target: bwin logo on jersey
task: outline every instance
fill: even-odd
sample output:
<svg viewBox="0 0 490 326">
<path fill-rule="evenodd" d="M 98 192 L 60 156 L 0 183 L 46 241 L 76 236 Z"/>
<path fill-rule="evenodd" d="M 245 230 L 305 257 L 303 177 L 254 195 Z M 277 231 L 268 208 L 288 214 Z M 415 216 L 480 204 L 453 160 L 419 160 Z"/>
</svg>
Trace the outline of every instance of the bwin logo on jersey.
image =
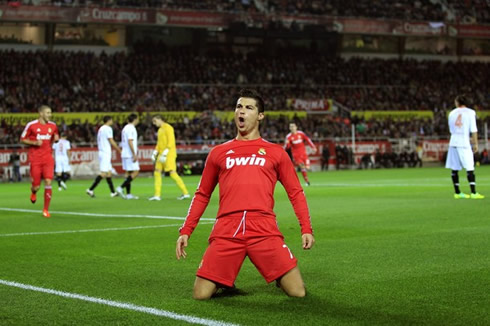
<svg viewBox="0 0 490 326">
<path fill-rule="evenodd" d="M 237 166 L 243 166 L 247 165 L 254 166 L 264 166 L 266 161 L 266 159 L 261 157 L 257 157 L 254 153 L 252 156 L 248 157 L 238 157 L 236 158 L 226 157 L 226 169 L 229 169 L 236 165 Z"/>
<path fill-rule="evenodd" d="M 49 140 L 51 139 L 51 135 L 49 134 L 44 135 L 38 134 L 37 135 L 36 139 L 39 140 Z"/>
</svg>

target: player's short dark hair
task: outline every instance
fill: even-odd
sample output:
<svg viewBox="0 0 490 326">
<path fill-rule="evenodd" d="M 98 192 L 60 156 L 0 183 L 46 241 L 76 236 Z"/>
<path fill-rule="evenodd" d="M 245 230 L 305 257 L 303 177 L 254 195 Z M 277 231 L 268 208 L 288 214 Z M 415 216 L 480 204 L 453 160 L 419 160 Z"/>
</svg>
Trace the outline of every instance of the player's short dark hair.
<svg viewBox="0 0 490 326">
<path fill-rule="evenodd" d="M 129 115 L 127 119 L 129 123 L 130 122 L 131 123 L 138 118 L 137 114 L 133 113 Z"/>
<path fill-rule="evenodd" d="M 469 104 L 468 98 L 467 98 L 465 94 L 461 94 L 461 95 L 456 96 L 455 101 L 460 105 L 468 106 Z"/>
<path fill-rule="evenodd" d="M 103 117 L 103 120 L 104 124 L 113 119 L 112 118 L 112 117 L 108 115 L 107 115 Z"/>
<path fill-rule="evenodd" d="M 38 107 L 38 112 L 41 112 L 46 109 L 52 109 L 47 105 L 42 105 Z"/>
<path fill-rule="evenodd" d="M 238 94 L 238 98 L 244 97 L 247 98 L 251 98 L 256 100 L 257 107 L 259 113 L 262 112 L 262 114 L 265 110 L 265 104 L 263 99 L 257 91 L 252 89 L 241 89 Z"/>
<path fill-rule="evenodd" d="M 153 119 L 157 118 L 156 119 L 164 120 L 162 115 L 160 114 L 156 114 L 152 116 L 152 120 Z"/>
</svg>

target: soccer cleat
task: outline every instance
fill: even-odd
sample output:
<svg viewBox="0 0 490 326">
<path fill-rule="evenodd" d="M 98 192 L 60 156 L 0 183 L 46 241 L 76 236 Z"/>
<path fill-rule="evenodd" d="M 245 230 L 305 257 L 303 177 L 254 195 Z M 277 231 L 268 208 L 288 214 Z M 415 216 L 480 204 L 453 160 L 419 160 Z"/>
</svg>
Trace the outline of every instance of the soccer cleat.
<svg viewBox="0 0 490 326">
<path fill-rule="evenodd" d="M 122 189 L 121 187 L 117 187 L 116 190 L 116 191 L 121 198 L 126 199 L 126 195 L 124 194 Z"/>
<path fill-rule="evenodd" d="M 117 197 L 119 194 L 116 192 L 112 193 L 111 192 L 111 197 Z"/>
<path fill-rule="evenodd" d="M 94 196 L 95 198 L 94 192 L 92 190 L 88 189 L 86 191 L 87 195 L 88 195 L 93 198 Z"/>
<path fill-rule="evenodd" d="M 149 200 L 150 201 L 159 201 L 162 199 L 158 196 L 152 196 L 154 197 L 150 197 Z"/>
<path fill-rule="evenodd" d="M 125 198 L 126 199 L 130 200 L 132 199 L 136 200 L 140 198 L 137 196 L 135 196 L 131 194 L 127 194 Z"/>
<path fill-rule="evenodd" d="M 57 189 L 60 191 L 63 189 L 60 187 Z"/>
<path fill-rule="evenodd" d="M 44 209 L 42 213 L 43 215 L 43 217 L 48 218 L 50 218 L 50 214 L 48 210 Z"/>
<path fill-rule="evenodd" d="M 454 194 L 454 198 L 457 199 L 466 199 L 470 198 L 470 195 L 465 194 L 461 192 L 461 193 L 458 194 Z"/>
<path fill-rule="evenodd" d="M 310 182 L 308 181 L 309 182 L 305 182 L 305 186 L 308 187 L 310 186 Z"/>
<path fill-rule="evenodd" d="M 67 186 L 65 182 L 63 181 L 61 181 L 60 184 L 62 188 L 66 190 L 67 188 Z"/>
<path fill-rule="evenodd" d="M 471 199 L 482 199 L 486 197 L 478 193 L 474 193 L 473 195 L 473 192 L 470 196 Z"/>
<path fill-rule="evenodd" d="M 179 200 L 182 200 L 190 198 L 190 195 L 188 194 L 184 194 L 176 198 Z"/>
<path fill-rule="evenodd" d="M 37 198 L 36 193 L 31 193 L 30 199 L 33 204 L 36 202 Z"/>
</svg>

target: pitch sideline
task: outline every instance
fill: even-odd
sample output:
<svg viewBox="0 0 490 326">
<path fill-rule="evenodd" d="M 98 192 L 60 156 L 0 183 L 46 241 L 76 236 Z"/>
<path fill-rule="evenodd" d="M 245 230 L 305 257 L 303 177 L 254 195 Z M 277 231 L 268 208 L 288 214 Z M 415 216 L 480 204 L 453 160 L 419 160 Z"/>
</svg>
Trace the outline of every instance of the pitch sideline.
<svg viewBox="0 0 490 326">
<path fill-rule="evenodd" d="M 127 218 L 139 218 L 158 219 L 181 220 L 185 220 L 185 217 L 162 216 L 154 215 L 125 214 L 114 214 L 92 213 L 77 212 L 57 211 L 50 211 L 51 214 L 59 214 L 68 215 L 83 216 L 104 217 Z M 0 211 L 22 212 L 31 213 L 40 213 L 43 211 L 37 210 L 24 209 L 12 208 L 8 208 L 0 207 Z M 215 218 L 201 218 L 202 221 L 215 221 Z"/>
<path fill-rule="evenodd" d="M 67 298 L 80 300 L 104 305 L 123 309 L 135 311 L 176 320 L 184 321 L 190 323 L 211 326 L 237 326 L 239 325 L 216 320 L 202 318 L 188 315 L 180 314 L 169 311 L 149 307 L 134 305 L 134 304 L 115 301 L 92 297 L 79 294 L 66 292 L 50 289 L 38 287 L 21 283 L 8 281 L 0 279 L 0 284 L 21 289 L 33 291 L 55 295 Z"/>
<path fill-rule="evenodd" d="M 167 225 L 145 226 L 137 226 L 133 227 L 115 228 L 93 229 L 71 230 L 52 231 L 40 232 L 28 232 L 20 233 L 0 234 L 0 237 L 9 237 L 22 236 L 39 235 L 58 234 L 81 233 L 94 232 L 117 231 L 133 230 L 144 229 L 158 228 L 173 227 L 178 227 L 182 224 L 165 224 Z M 200 224 L 211 224 L 213 223 L 207 222 L 206 222 Z"/>
</svg>

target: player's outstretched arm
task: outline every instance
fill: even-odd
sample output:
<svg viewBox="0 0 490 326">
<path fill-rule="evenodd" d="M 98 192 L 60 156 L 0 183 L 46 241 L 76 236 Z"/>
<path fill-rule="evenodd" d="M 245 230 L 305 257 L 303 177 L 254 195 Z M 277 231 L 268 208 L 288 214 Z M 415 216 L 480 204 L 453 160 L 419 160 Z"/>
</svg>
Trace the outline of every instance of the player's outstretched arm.
<svg viewBox="0 0 490 326">
<path fill-rule="evenodd" d="M 312 248 L 315 242 L 314 236 L 312 234 L 306 233 L 302 235 L 302 243 L 303 249 L 307 250 Z"/>
<path fill-rule="evenodd" d="M 181 257 L 183 258 L 186 258 L 187 254 L 185 250 L 188 244 L 188 240 L 189 236 L 185 234 L 178 237 L 180 238 L 177 239 L 176 250 L 176 256 L 179 261 Z"/>
</svg>

